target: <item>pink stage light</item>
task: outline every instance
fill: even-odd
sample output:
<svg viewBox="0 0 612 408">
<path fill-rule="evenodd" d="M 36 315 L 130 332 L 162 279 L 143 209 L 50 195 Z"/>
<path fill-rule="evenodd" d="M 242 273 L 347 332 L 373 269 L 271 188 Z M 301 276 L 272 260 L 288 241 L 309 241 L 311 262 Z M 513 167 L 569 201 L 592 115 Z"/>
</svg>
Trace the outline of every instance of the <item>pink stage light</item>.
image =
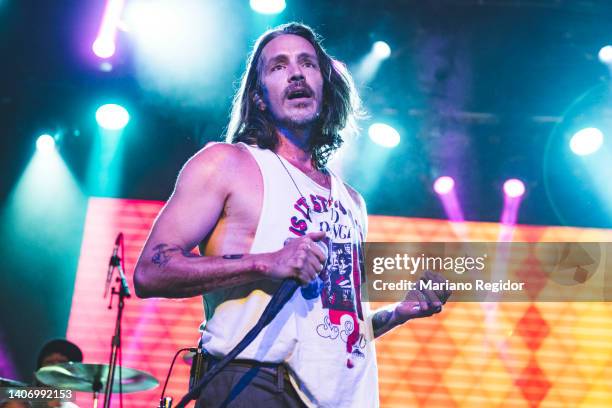
<svg viewBox="0 0 612 408">
<path fill-rule="evenodd" d="M 107 39 L 101 38 L 97 38 L 94 42 L 92 46 L 92 50 L 98 57 L 103 58 L 109 58 L 114 55 L 116 48 L 114 42 Z"/>
<path fill-rule="evenodd" d="M 501 217 L 501 223 L 508 226 L 512 226 L 516 224 L 518 216 L 518 213 L 523 196 L 525 192 L 525 185 L 520 179 L 509 179 L 503 184 L 504 198 L 504 205 Z M 504 235 L 503 240 L 510 240 L 511 235 L 511 231 L 507 231 L 509 237 Z"/>
<path fill-rule="evenodd" d="M 522 196 L 525 192 L 525 188 L 524 184 L 521 180 L 517 179 L 509 179 L 504 183 L 503 188 L 505 195 L 511 198 L 517 198 Z"/>
<path fill-rule="evenodd" d="M 118 26 L 124 6 L 125 0 L 107 0 L 106 6 L 98 34 L 96 39 L 92 45 L 92 50 L 94 54 L 101 58 L 109 58 L 114 55 L 116 49 L 115 40 Z"/>
<path fill-rule="evenodd" d="M 455 183 L 453 178 L 448 176 L 442 176 L 435 180 L 433 187 L 435 192 L 440 195 L 445 195 L 451 192 L 454 188 Z"/>
<path fill-rule="evenodd" d="M 464 221 L 464 218 L 461 206 L 458 200 L 455 190 L 454 191 L 455 182 L 453 178 L 449 176 L 441 176 L 434 182 L 433 187 L 434 190 L 440 199 L 446 214 L 449 220 L 455 222 L 459 222 Z"/>
</svg>

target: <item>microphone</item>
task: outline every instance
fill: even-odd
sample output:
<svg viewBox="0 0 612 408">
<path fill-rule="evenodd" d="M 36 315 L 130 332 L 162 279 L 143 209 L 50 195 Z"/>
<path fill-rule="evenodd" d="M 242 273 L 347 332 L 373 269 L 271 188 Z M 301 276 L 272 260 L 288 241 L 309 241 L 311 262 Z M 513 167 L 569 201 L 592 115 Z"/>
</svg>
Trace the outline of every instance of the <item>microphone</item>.
<svg viewBox="0 0 612 408">
<path fill-rule="evenodd" d="M 305 286 L 300 287 L 301 293 L 304 299 L 308 300 L 316 298 L 320 296 L 324 286 L 323 281 L 318 274 L 315 279 Z M 325 256 L 325 260 L 323 270 L 327 267 L 327 261 L 329 253 L 327 242 L 318 241 L 314 243 L 321 249 Z M 327 241 L 327 239 L 324 240 Z"/>
<path fill-rule="evenodd" d="M 110 257 L 108 269 L 105 286 L 104 295 L 105 299 L 108 294 L 112 278 L 114 267 L 119 266 L 120 258 L 117 256 L 120 244 L 123 238 L 123 233 L 119 233 L 115 241 L 112 256 Z"/>
<path fill-rule="evenodd" d="M 318 274 L 315 279 L 300 288 L 302 296 L 307 300 L 313 299 L 321 295 L 324 285 L 324 283 Z M 328 247 L 329 243 L 329 239 L 325 237 L 322 241 L 318 241 L 314 242 L 321 250 L 324 254 L 325 258 L 323 269 L 324 271 L 327 266 L 327 260 L 329 255 L 329 251 Z M 284 243 L 285 246 L 287 243 L 296 238 L 287 238 Z"/>
</svg>

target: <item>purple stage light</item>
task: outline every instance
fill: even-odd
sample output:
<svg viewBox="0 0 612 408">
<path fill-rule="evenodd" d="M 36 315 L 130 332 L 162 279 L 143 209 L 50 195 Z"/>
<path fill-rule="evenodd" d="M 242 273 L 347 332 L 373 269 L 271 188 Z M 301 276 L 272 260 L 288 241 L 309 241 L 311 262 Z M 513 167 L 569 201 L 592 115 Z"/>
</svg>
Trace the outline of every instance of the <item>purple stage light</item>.
<svg viewBox="0 0 612 408">
<path fill-rule="evenodd" d="M 115 40 L 118 26 L 124 6 L 125 0 L 107 0 L 105 10 L 97 37 L 92 45 L 92 50 L 99 58 L 109 58 L 114 55 L 116 49 Z"/>
<path fill-rule="evenodd" d="M 510 198 L 517 198 L 522 196 L 525 192 L 525 188 L 524 184 L 521 180 L 517 179 L 509 179 L 503 184 L 503 189 L 506 196 Z"/>
<path fill-rule="evenodd" d="M 501 223 L 505 225 L 512 226 L 516 224 L 518 216 L 518 213 L 523 196 L 525 192 L 525 185 L 520 179 L 507 179 L 503 186 L 504 196 L 504 205 L 501 217 Z M 511 238 L 511 230 L 508 230 L 509 235 Z M 509 240 L 508 237 L 504 237 L 504 240 Z"/>
<path fill-rule="evenodd" d="M 455 183 L 454 179 L 449 176 L 441 176 L 434 182 L 433 187 L 434 190 L 437 194 L 442 204 L 446 214 L 449 220 L 455 222 L 460 222 L 464 220 L 462 209 L 454 189 Z"/>
<path fill-rule="evenodd" d="M 92 50 L 94 54 L 101 58 L 109 58 L 113 56 L 116 50 L 115 43 L 111 40 L 104 38 L 97 38 L 94 42 L 92 46 Z"/>
<path fill-rule="evenodd" d="M 435 192 L 440 195 L 445 195 L 449 193 L 453 190 L 455 183 L 453 178 L 448 176 L 442 176 L 435 180 L 433 187 Z"/>
<path fill-rule="evenodd" d="M 15 366 L 10 352 L 2 333 L 0 331 L 0 377 L 11 378 L 15 378 L 18 376 L 18 372 Z"/>
</svg>

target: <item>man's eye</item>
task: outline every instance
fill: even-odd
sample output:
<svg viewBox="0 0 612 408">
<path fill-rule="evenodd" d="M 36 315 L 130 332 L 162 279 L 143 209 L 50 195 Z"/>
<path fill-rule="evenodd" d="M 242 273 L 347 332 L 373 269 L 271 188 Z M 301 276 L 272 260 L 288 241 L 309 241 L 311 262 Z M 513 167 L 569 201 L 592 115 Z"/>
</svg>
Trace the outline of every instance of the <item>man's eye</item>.
<svg viewBox="0 0 612 408">
<path fill-rule="evenodd" d="M 306 62 L 305 61 L 304 66 L 312 68 L 314 68 L 317 66 L 314 63 L 310 62 Z"/>
<path fill-rule="evenodd" d="M 276 71 L 282 69 L 284 66 L 282 64 L 278 64 L 274 66 L 271 69 L 271 71 Z"/>
</svg>

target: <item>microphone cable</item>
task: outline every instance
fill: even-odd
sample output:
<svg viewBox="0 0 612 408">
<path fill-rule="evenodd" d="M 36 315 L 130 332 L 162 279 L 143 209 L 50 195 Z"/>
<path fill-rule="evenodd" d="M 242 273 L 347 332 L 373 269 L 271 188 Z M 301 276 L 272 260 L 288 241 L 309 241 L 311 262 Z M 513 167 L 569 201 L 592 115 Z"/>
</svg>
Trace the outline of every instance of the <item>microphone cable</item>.
<svg viewBox="0 0 612 408">
<path fill-rule="evenodd" d="M 160 399 L 160 403 L 159 407 L 162 408 L 166 407 L 165 402 L 165 394 L 168 383 L 176 360 L 180 353 L 187 351 L 191 352 L 195 352 L 198 350 L 195 348 L 180 348 L 175 354 L 173 358 L 167 375 L 164 384 L 161 394 Z"/>
<path fill-rule="evenodd" d="M 297 280 L 291 279 L 285 279 L 270 300 L 258 321 L 253 327 L 235 347 L 222 359 L 208 370 L 200 380 L 177 404 L 176 408 L 183 408 L 191 401 L 197 399 L 204 388 L 213 378 L 245 349 L 269 323 L 273 320 L 283 307 L 291 298 L 300 285 Z"/>
</svg>

